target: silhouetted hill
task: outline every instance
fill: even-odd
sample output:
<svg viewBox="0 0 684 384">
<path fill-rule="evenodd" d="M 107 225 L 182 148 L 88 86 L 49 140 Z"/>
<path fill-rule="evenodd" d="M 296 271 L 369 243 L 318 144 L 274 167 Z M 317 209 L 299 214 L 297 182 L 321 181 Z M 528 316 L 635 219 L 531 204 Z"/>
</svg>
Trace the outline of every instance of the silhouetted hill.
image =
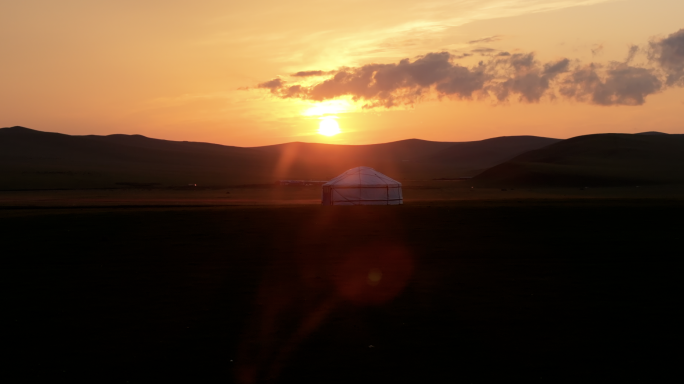
<svg viewBox="0 0 684 384">
<path fill-rule="evenodd" d="M 314 157 L 325 156 L 331 154 L 342 155 L 352 155 L 361 158 L 378 156 L 385 157 L 389 157 L 395 160 L 413 159 L 434 153 L 444 148 L 448 148 L 456 143 L 450 142 L 438 142 L 415 139 L 410 139 L 387 143 L 364 145 L 336 145 L 313 143 L 294 142 L 260 147 L 253 147 L 263 151 L 281 154 L 296 148 L 297 152 L 304 157 L 316 156 Z"/>
<path fill-rule="evenodd" d="M 513 136 L 509 137 L 499 137 L 479 141 L 459 143 L 450 146 L 431 156 L 430 159 L 442 162 L 459 163 L 465 167 L 480 168 L 487 168 L 501 163 L 523 153 L 541 148 L 560 141 L 559 139 L 531 136 Z"/>
<path fill-rule="evenodd" d="M 335 145 L 304 143 L 290 143 L 256 148 L 277 155 L 280 161 L 278 169 L 286 169 L 288 173 L 303 178 L 307 175 L 320 175 L 325 180 L 340 174 L 340 169 L 348 169 L 362 164 L 381 170 L 385 173 L 406 179 L 424 179 L 444 177 L 472 176 L 482 170 L 507 160 L 531 149 L 537 149 L 560 140 L 530 136 L 510 136 L 470 142 L 436 142 L 413 139 L 381 144 L 365 145 Z M 285 174 L 278 170 L 276 174 Z"/>
<path fill-rule="evenodd" d="M 252 149 L 200 143 L 186 143 L 152 139 L 137 135 L 87 136 L 74 136 L 36 131 L 20 127 L 0 129 L 0 169 L 5 177 L 0 183 L 3 189 L 32 188 L 86 188 L 111 187 L 119 183 L 156 183 L 172 185 L 181 185 L 189 183 L 217 183 L 221 180 L 243 180 L 247 182 L 259 182 L 261 178 L 250 175 L 250 168 L 268 166 L 269 158 Z"/>
<path fill-rule="evenodd" d="M 525 153 L 477 175 L 474 179 L 481 182 L 505 185 L 584 186 L 596 186 L 684 183 L 684 135 L 652 134 L 596 134 L 571 138 L 543 148 Z"/>
<path fill-rule="evenodd" d="M 204 186 L 220 186 L 240 184 L 272 183 L 278 179 L 304 179 L 327 180 L 350 168 L 361 165 L 373 167 L 398 179 L 426 179 L 448 177 L 472 176 L 481 170 L 532 148 L 537 148 L 558 140 L 534 137 L 505 137 L 467 143 L 435 142 L 414 139 L 373 145 L 335 145 L 296 142 L 269 146 L 245 148 L 205 143 L 158 140 L 139 135 L 77 136 L 37 131 L 22 127 L 0 128 L 0 170 L 4 176 L 0 181 L 0 189 L 65 188 L 104 188 L 119 185 L 144 185 L 177 186 L 197 183 Z"/>
<path fill-rule="evenodd" d="M 645 132 L 638 133 L 635 135 L 669 135 L 666 133 L 654 131 L 649 131 Z"/>
<path fill-rule="evenodd" d="M 362 165 L 373 167 L 397 178 L 424 178 L 435 177 L 440 174 L 439 166 L 415 162 L 422 158 L 454 144 L 449 142 L 436 142 L 411 139 L 396 142 L 367 145 L 336 145 L 298 142 L 253 148 L 267 154 L 275 156 L 278 160 L 274 168 L 274 175 L 279 178 L 316 179 L 327 180 L 336 176 L 347 169 Z"/>
</svg>

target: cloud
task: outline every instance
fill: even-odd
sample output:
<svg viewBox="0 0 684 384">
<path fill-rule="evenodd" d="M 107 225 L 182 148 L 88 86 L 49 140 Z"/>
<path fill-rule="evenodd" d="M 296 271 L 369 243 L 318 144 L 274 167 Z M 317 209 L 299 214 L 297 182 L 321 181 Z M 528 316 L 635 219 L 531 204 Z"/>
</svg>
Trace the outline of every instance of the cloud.
<svg viewBox="0 0 684 384">
<path fill-rule="evenodd" d="M 628 50 L 627 58 L 625 59 L 625 63 L 628 64 L 633 60 L 635 56 L 640 50 L 640 48 L 636 45 L 630 45 L 629 49 Z"/>
<path fill-rule="evenodd" d="M 491 87 L 491 90 L 495 93 L 498 100 L 503 101 L 508 100 L 511 95 L 519 95 L 520 100 L 528 102 L 538 102 L 546 94 L 550 87 L 552 80 L 558 75 L 568 71 L 569 63 L 569 59 L 563 59 L 553 62 L 542 64 L 535 60 L 534 54 L 530 53 L 526 54 L 515 54 L 498 62 L 499 65 L 509 65 L 513 69 L 512 73 L 507 80 L 501 82 Z"/>
<path fill-rule="evenodd" d="M 312 85 L 300 84 L 296 81 L 289 83 L 279 78 L 258 84 L 257 88 L 267 89 L 277 97 L 321 101 L 350 97 L 352 101 L 361 103 L 363 108 L 392 107 L 411 105 L 423 100 L 447 98 L 458 99 L 491 99 L 497 102 L 516 100 L 526 103 L 535 103 L 545 98 L 552 99 L 561 98 L 603 106 L 616 105 L 643 105 L 647 97 L 673 85 L 684 86 L 684 29 L 661 39 L 651 41 L 648 53 L 650 60 L 649 66 L 635 66 L 630 64 L 641 48 L 630 45 L 625 62 L 597 63 L 584 64 L 577 60 L 562 58 L 546 62 L 539 61 L 534 53 L 514 53 L 502 52 L 495 54 L 493 49 L 479 49 L 472 52 L 490 53 L 488 58 L 472 66 L 462 65 L 457 61 L 469 54 L 458 55 L 447 52 L 432 52 L 412 59 L 403 59 L 397 63 L 381 64 L 374 63 L 356 67 L 345 67 L 332 71 L 298 71 L 293 77 L 326 76 Z"/>
<path fill-rule="evenodd" d="M 503 39 L 503 36 L 499 35 L 496 35 L 492 36 L 479 39 L 469 41 L 468 44 L 484 44 L 499 41 Z"/>
<path fill-rule="evenodd" d="M 278 78 L 277 78 L 261 83 L 258 84 L 257 87 L 258 88 L 270 89 L 272 93 L 276 94 L 278 90 L 279 90 L 283 87 L 285 83 L 282 79 Z"/>
<path fill-rule="evenodd" d="M 297 97 L 301 98 L 304 96 L 302 92 L 304 88 L 300 85 L 286 86 L 286 82 L 280 78 L 276 78 L 269 81 L 264 82 L 257 85 L 257 88 L 265 89 L 269 89 L 272 94 L 276 95 L 281 98 L 290 98 Z"/>
<path fill-rule="evenodd" d="M 445 52 L 431 53 L 418 58 L 412 62 L 408 59 L 401 60 L 398 64 L 371 64 L 356 68 L 346 68 L 339 71 L 332 77 L 308 89 L 308 99 L 320 101 L 343 96 L 351 96 L 354 101 L 362 100 L 366 101 L 365 108 L 371 108 L 379 106 L 390 107 L 401 105 L 412 104 L 428 93 L 431 87 L 435 86 L 441 94 L 464 98 L 470 98 L 476 90 L 482 89 L 486 76 L 481 68 L 470 69 L 451 62 L 451 54 Z"/>
<path fill-rule="evenodd" d="M 662 88 L 662 83 L 651 69 L 630 66 L 622 63 L 615 63 L 604 71 L 601 65 L 590 64 L 575 70 L 563 82 L 560 88 L 560 92 L 563 96 L 599 105 L 640 105 L 644 104 L 646 96 L 659 92 Z"/>
<path fill-rule="evenodd" d="M 602 54 L 604 49 L 604 48 L 603 44 L 596 44 L 591 48 L 592 56 L 597 56 Z"/>
<path fill-rule="evenodd" d="M 497 50 L 492 48 L 488 48 L 484 47 L 486 48 L 476 48 L 471 50 L 470 52 L 473 53 L 487 54 L 488 53 L 496 52 Z"/>
<path fill-rule="evenodd" d="M 667 73 L 666 84 L 669 86 L 677 85 L 684 86 L 684 29 L 683 28 L 665 38 L 651 41 L 650 46 L 649 58 L 660 66 Z"/>
</svg>

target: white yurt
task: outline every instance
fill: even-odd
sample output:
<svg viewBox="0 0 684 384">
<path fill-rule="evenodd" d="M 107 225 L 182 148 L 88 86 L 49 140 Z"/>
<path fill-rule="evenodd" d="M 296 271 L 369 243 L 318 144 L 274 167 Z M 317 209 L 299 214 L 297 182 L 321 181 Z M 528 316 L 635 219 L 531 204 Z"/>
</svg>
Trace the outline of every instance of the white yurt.
<svg viewBox="0 0 684 384">
<path fill-rule="evenodd" d="M 349 170 L 322 185 L 322 205 L 398 205 L 403 203 L 402 188 L 401 183 L 369 167 L 361 166 Z"/>
</svg>

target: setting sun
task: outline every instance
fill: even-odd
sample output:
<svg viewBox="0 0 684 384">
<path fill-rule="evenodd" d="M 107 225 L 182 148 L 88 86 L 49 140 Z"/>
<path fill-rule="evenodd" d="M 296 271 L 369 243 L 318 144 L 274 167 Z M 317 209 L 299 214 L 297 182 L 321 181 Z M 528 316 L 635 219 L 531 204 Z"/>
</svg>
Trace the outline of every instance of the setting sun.
<svg viewBox="0 0 684 384">
<path fill-rule="evenodd" d="M 329 136 L 333 136 L 339 134 L 341 131 L 338 122 L 332 118 L 326 118 L 322 119 L 319 125 L 318 133 L 322 135 Z"/>
</svg>

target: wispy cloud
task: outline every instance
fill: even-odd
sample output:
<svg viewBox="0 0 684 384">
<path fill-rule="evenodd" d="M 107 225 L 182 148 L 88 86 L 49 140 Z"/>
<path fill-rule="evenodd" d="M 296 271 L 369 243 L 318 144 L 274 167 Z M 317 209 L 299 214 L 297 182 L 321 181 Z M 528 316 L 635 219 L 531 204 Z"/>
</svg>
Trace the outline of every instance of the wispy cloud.
<svg viewBox="0 0 684 384">
<path fill-rule="evenodd" d="M 260 22 L 233 27 L 230 33 L 218 32 L 201 40 L 202 44 L 233 44 L 247 46 L 256 54 L 264 54 L 265 60 L 294 65 L 305 60 L 314 67 L 352 65 L 358 65 L 369 60 L 392 57 L 415 56 L 427 50 L 456 49 L 475 44 L 487 44 L 503 39 L 500 35 L 486 36 L 460 42 L 454 41 L 452 29 L 475 21 L 517 16 L 609 2 L 614 0 L 501 0 L 455 1 L 429 0 L 418 3 L 412 0 L 395 0 L 390 10 L 385 2 L 362 2 L 358 0 L 340 0 L 333 6 L 341 10 L 364 9 L 343 23 L 326 24 L 322 29 L 321 24 L 310 21 L 324 19 L 331 11 L 326 6 L 326 13 L 316 13 L 316 9 L 323 9 L 312 2 L 310 9 L 306 7 L 307 19 L 292 25 L 285 30 L 270 26 L 286 19 L 301 20 L 297 12 L 284 6 L 263 7 L 269 9 Z M 240 25 L 240 14 L 224 22 L 233 25 Z"/>
<path fill-rule="evenodd" d="M 468 44 L 483 44 L 495 42 L 499 41 L 503 39 L 503 36 L 499 35 L 493 35 L 495 36 L 491 36 L 473 40 L 469 41 Z"/>
<path fill-rule="evenodd" d="M 498 50 L 491 48 L 477 48 L 470 50 L 471 53 L 490 54 L 493 52 L 495 52 Z"/>
<path fill-rule="evenodd" d="M 328 75 L 334 73 L 334 71 L 311 70 L 310 70 L 308 71 L 300 71 L 292 74 L 289 76 L 296 77 L 308 77 L 321 76 Z"/>
</svg>

